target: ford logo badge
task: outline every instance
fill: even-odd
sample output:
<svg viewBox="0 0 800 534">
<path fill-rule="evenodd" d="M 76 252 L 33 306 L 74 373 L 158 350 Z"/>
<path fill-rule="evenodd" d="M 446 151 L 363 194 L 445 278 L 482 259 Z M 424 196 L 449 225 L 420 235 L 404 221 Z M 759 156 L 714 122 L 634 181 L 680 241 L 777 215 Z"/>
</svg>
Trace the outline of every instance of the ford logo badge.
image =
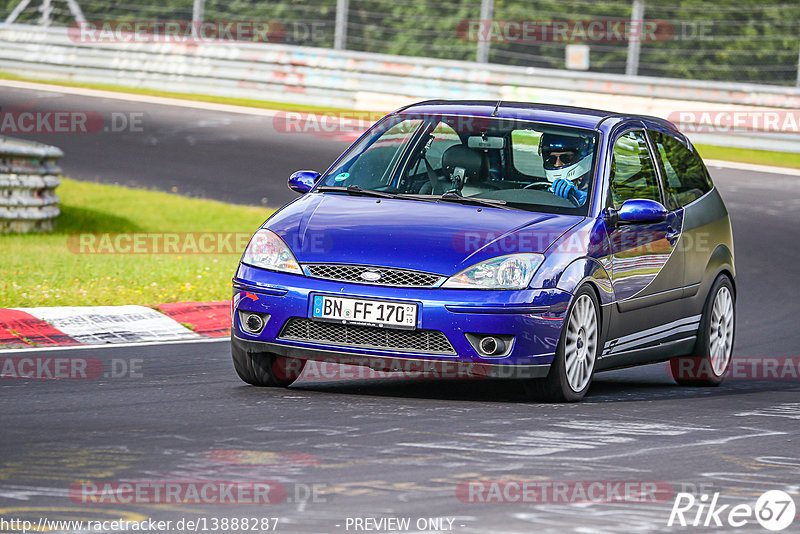
<svg viewBox="0 0 800 534">
<path fill-rule="evenodd" d="M 365 271 L 360 274 L 360 278 L 366 281 L 372 282 L 380 280 L 382 277 L 379 272 L 371 271 Z"/>
</svg>

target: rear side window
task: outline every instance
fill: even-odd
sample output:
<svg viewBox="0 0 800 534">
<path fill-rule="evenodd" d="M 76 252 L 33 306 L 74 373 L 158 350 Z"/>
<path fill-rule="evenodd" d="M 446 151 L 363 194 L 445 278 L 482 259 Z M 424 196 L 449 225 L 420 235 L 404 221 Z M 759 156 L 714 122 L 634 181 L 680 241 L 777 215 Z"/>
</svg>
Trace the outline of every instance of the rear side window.
<svg viewBox="0 0 800 534">
<path fill-rule="evenodd" d="M 700 157 L 677 140 L 666 134 L 650 130 L 648 132 L 655 146 L 658 159 L 664 178 L 664 184 L 668 209 L 674 209 L 688 204 L 710 191 L 712 184 L 707 171 Z"/>
<path fill-rule="evenodd" d="M 654 164 L 649 152 L 645 136 L 643 131 L 630 131 L 621 136 L 615 144 L 612 158 L 610 188 L 610 203 L 615 209 L 619 209 L 625 201 L 632 199 L 646 199 L 661 202 L 660 190 Z"/>
</svg>

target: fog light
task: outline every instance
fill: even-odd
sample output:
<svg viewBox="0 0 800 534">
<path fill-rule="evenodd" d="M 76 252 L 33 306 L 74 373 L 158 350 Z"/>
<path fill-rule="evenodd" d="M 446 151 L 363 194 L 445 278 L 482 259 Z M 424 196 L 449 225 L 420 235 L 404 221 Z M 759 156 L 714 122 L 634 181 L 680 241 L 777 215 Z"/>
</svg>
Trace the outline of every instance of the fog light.
<svg viewBox="0 0 800 534">
<path fill-rule="evenodd" d="M 240 323 L 244 331 L 250 334 L 256 335 L 260 333 L 263 329 L 270 316 L 266 314 L 262 314 L 254 312 L 239 310 Z"/>
<path fill-rule="evenodd" d="M 507 356 L 511 352 L 514 340 L 514 336 L 501 334 L 494 334 L 490 335 L 473 333 L 464 333 L 468 340 L 480 357 L 487 358 L 499 358 Z"/>
<path fill-rule="evenodd" d="M 260 331 L 263 326 L 263 320 L 258 315 L 254 314 L 249 314 L 246 319 L 245 325 L 247 330 L 254 332 Z"/>
<path fill-rule="evenodd" d="M 503 353 L 505 350 L 505 345 L 503 341 L 492 336 L 488 336 L 481 339 L 479 346 L 480 350 L 486 355 L 493 356 Z"/>
</svg>

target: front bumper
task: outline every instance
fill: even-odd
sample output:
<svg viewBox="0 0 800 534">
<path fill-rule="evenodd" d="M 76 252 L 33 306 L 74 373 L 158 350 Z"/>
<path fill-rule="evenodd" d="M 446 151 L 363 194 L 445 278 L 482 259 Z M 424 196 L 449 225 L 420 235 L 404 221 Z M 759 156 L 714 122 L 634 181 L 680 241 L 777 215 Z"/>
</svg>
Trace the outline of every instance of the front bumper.
<svg viewBox="0 0 800 534">
<path fill-rule="evenodd" d="M 481 369 L 495 369 L 490 376 L 501 376 L 514 367 L 518 372 L 527 367 L 532 376 L 545 376 L 553 359 L 571 294 L 557 289 L 531 289 L 512 291 L 469 290 L 391 287 L 341 282 L 263 270 L 241 264 L 233 281 L 233 339 L 251 352 L 271 352 L 295 358 L 325 360 L 348 360 L 344 363 L 359 363 L 373 367 L 392 368 L 391 362 L 457 362 L 461 364 L 480 364 Z M 406 350 L 395 350 L 336 345 L 332 343 L 281 338 L 282 327 L 292 318 L 310 318 L 310 295 L 315 293 L 414 302 L 420 307 L 416 329 L 441 331 L 453 347 L 455 354 L 436 354 Z M 515 336 L 511 349 L 501 357 L 482 357 L 467 338 L 468 334 Z M 240 323 L 239 310 L 270 315 L 267 323 L 257 336 L 246 332 Z"/>
</svg>

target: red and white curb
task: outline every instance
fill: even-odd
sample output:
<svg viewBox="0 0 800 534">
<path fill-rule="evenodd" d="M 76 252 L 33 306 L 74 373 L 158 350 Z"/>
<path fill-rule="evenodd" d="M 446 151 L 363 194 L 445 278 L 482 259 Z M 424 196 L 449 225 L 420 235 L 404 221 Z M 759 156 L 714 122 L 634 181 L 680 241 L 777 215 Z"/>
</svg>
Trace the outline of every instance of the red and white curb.
<svg viewBox="0 0 800 534">
<path fill-rule="evenodd" d="M 192 302 L 168 303 L 150 307 L 136 305 L 114 306 L 12 308 L 0 308 L 0 350 L 27 348 L 48 348 L 52 347 L 184 341 L 224 338 L 229 335 L 231 326 L 230 301 L 211 301 L 207 302 Z"/>
</svg>

